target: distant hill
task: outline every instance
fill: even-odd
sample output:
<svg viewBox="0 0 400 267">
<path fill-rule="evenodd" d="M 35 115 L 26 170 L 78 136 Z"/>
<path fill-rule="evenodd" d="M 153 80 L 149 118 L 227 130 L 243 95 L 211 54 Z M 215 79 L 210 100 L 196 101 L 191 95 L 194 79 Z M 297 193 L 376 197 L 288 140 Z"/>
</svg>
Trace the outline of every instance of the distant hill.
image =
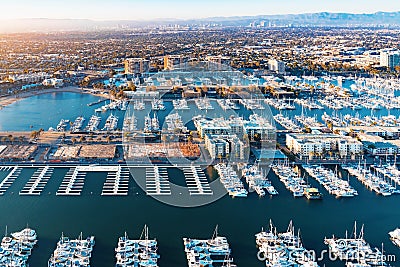
<svg viewBox="0 0 400 267">
<path fill-rule="evenodd" d="M 0 20 L 0 32 L 32 32 L 37 31 L 41 32 L 60 31 L 85 31 L 125 29 L 150 26 L 178 24 L 179 25 L 202 25 L 207 24 L 225 26 L 249 26 L 250 24 L 261 25 L 265 27 L 274 26 L 341 26 L 345 27 L 366 26 L 392 26 L 396 27 L 400 26 L 400 11 L 394 12 L 378 12 L 370 14 L 332 13 L 326 12 L 298 14 L 274 15 L 245 16 L 227 17 L 216 17 L 200 19 L 179 20 L 177 19 L 162 19 L 147 21 L 123 20 L 125 21 L 98 21 L 82 19 L 28 19 Z"/>
</svg>

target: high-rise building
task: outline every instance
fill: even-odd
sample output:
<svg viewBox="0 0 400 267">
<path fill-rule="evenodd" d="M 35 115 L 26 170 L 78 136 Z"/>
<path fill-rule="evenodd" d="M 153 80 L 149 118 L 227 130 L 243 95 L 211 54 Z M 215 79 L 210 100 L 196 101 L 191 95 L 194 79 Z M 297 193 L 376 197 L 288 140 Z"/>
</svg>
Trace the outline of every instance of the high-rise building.
<svg viewBox="0 0 400 267">
<path fill-rule="evenodd" d="M 392 71 L 396 66 L 400 66 L 400 52 L 398 51 L 394 51 L 382 50 L 380 54 L 380 65 L 383 66 L 390 68 Z"/>
<path fill-rule="evenodd" d="M 178 65 L 188 62 L 189 58 L 187 56 L 181 55 L 166 55 L 168 56 L 164 56 L 164 69 L 167 70 L 171 70 L 175 69 Z"/>
<path fill-rule="evenodd" d="M 268 61 L 268 66 L 269 70 L 274 71 L 278 73 L 284 73 L 285 71 L 285 63 L 283 61 L 279 61 L 275 59 L 272 59 Z"/>
<path fill-rule="evenodd" d="M 149 72 L 150 67 L 150 63 L 149 60 L 141 58 L 127 58 L 124 63 L 125 63 L 125 73 L 128 74 L 139 74 L 147 72 Z"/>
</svg>

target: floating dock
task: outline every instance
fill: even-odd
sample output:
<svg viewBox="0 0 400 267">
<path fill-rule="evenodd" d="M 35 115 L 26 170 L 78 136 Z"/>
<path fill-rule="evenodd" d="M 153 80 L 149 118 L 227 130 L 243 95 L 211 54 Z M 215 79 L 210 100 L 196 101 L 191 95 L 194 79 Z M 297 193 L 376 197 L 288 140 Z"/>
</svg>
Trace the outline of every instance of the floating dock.
<svg viewBox="0 0 400 267">
<path fill-rule="evenodd" d="M 105 182 L 103 188 L 101 195 L 124 195 L 124 196 L 128 195 L 129 187 L 129 169 L 118 166 L 118 170 L 115 172 L 108 172 L 108 174 Z"/>
<path fill-rule="evenodd" d="M 48 167 L 50 166 L 46 166 L 44 167 L 38 168 L 24 187 L 19 193 L 19 195 L 40 195 L 50 178 L 53 172 L 54 168 Z"/>
<path fill-rule="evenodd" d="M 200 166 L 188 166 L 181 169 L 183 170 L 185 177 L 187 186 L 189 190 L 190 195 L 213 195 L 213 193 L 208 182 L 206 177 L 204 173 L 201 169 Z"/>
<path fill-rule="evenodd" d="M 16 166 L 14 167 L 13 167 L 11 171 L 7 176 L 0 184 L 0 195 L 4 195 L 4 194 L 17 178 L 20 174 L 22 170 L 20 167 Z M 8 168 L 7 166 L 6 168 Z"/>
<path fill-rule="evenodd" d="M 171 189 L 168 177 L 167 169 L 162 167 L 154 166 L 152 167 L 147 167 L 146 170 L 146 194 L 149 195 L 171 195 Z"/>
<path fill-rule="evenodd" d="M 66 175 L 65 176 L 57 192 L 56 191 L 56 195 L 80 195 L 84 185 L 84 179 L 86 175 L 86 172 L 81 172 L 80 168 L 78 167 L 74 167 L 76 168 L 70 168 Z"/>
</svg>

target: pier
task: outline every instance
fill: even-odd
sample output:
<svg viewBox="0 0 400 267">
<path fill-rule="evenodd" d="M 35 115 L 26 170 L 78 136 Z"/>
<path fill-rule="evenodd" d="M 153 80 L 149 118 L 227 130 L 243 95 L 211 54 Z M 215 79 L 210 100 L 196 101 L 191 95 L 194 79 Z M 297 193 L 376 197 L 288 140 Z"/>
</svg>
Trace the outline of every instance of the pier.
<svg viewBox="0 0 400 267">
<path fill-rule="evenodd" d="M 0 195 L 4 195 L 4 194 L 7 190 L 10 187 L 20 174 L 22 169 L 20 167 L 16 166 L 15 166 L 7 176 L 0 184 Z M 7 168 L 6 166 L 5 168 Z"/>
<path fill-rule="evenodd" d="M 19 193 L 19 195 L 40 195 L 51 176 L 53 172 L 54 168 L 48 167 L 50 166 L 46 166 L 44 167 L 38 168 L 24 187 Z"/>
<path fill-rule="evenodd" d="M 60 196 L 63 195 L 80 195 L 83 188 L 85 175 L 86 175 L 86 172 L 80 172 L 80 168 L 78 167 L 74 167 L 76 168 L 70 168 L 70 169 L 65 176 L 57 192 L 56 191 L 56 195 Z"/>
<path fill-rule="evenodd" d="M 129 169 L 118 166 L 118 170 L 115 172 L 108 172 L 108 174 L 105 182 L 103 188 L 101 195 L 124 195 L 124 196 L 128 195 L 129 185 Z"/>
<path fill-rule="evenodd" d="M 213 193 L 208 182 L 206 177 L 204 173 L 199 166 L 189 166 L 181 168 L 183 170 L 185 177 L 187 186 L 189 190 L 190 195 L 212 195 Z"/>
<path fill-rule="evenodd" d="M 149 195 L 171 195 L 171 190 L 169 182 L 168 177 L 167 169 L 162 167 L 154 166 L 152 167 L 147 167 L 146 170 L 146 194 Z"/>
</svg>

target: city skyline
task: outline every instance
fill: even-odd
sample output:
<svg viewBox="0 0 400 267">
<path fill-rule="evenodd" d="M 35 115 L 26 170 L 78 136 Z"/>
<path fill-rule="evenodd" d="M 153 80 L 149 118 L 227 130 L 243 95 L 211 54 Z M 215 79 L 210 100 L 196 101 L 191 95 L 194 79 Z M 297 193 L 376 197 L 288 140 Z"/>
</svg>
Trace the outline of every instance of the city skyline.
<svg viewBox="0 0 400 267">
<path fill-rule="evenodd" d="M 222 0 L 220 1 L 185 1 L 179 0 L 167 1 L 157 0 L 149 2 L 138 0 L 119 0 L 111 2 L 104 0 L 96 1 L 92 0 L 80 1 L 75 0 L 59 2 L 59 1 L 42 0 L 33 2 L 26 0 L 19 0 L 10 2 L 2 3 L 4 10 L 8 10 L 2 16 L 2 20 L 34 18 L 65 19 L 115 20 L 140 20 L 144 21 L 158 19 L 193 19 L 213 17 L 247 16 L 289 14 L 314 13 L 321 12 L 360 13 L 391 12 L 400 10 L 400 3 L 387 0 L 377 2 L 370 0 L 364 1 L 358 0 L 354 1 L 350 4 L 345 0 L 325 1 L 307 0 L 303 1 L 287 0 L 282 2 L 278 2 L 270 0 L 257 0 L 248 2 L 244 6 L 242 1 L 235 0 L 231 1 Z"/>
</svg>

